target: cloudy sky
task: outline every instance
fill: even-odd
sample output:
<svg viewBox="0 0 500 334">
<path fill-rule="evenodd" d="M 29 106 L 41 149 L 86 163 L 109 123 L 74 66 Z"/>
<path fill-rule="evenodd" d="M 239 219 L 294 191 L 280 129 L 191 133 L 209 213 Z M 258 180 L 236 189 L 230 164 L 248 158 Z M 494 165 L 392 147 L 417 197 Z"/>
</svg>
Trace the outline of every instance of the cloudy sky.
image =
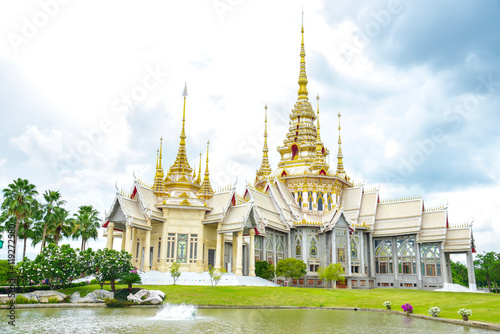
<svg viewBox="0 0 500 334">
<path fill-rule="evenodd" d="M 0 189 L 16 178 L 26 178 L 36 185 L 40 193 L 48 189 L 60 190 L 72 213 L 81 205 L 92 205 L 102 213 L 110 207 L 115 191 L 115 182 L 127 191 L 133 183 L 133 171 L 147 183 L 152 183 L 159 138 L 164 137 L 164 166 L 174 162 L 181 126 L 184 82 L 188 87 L 186 119 L 187 147 L 190 164 L 198 168 L 200 151 L 205 161 L 206 142 L 210 139 L 210 170 L 214 189 L 224 187 L 238 178 L 238 189 L 254 178 L 261 159 L 264 105 L 269 107 L 269 144 L 272 167 L 279 161 L 275 149 L 285 138 L 289 113 L 297 98 L 302 3 L 297 1 L 220 0 L 190 1 L 93 1 L 43 0 L 35 1 L 3 1 L 0 5 Z M 498 251 L 500 207 L 498 203 L 500 158 L 500 49 L 499 1 L 468 2 L 464 1 L 318 1 L 303 1 L 308 88 L 311 100 L 319 93 L 323 141 L 334 155 L 337 149 L 336 113 L 342 112 L 344 165 L 350 177 L 367 185 L 379 185 L 382 199 L 421 195 L 427 207 L 449 203 L 450 222 L 458 223 L 474 219 L 474 234 L 478 252 Z M 90 243 L 91 248 L 105 245 L 102 240 Z"/>
</svg>

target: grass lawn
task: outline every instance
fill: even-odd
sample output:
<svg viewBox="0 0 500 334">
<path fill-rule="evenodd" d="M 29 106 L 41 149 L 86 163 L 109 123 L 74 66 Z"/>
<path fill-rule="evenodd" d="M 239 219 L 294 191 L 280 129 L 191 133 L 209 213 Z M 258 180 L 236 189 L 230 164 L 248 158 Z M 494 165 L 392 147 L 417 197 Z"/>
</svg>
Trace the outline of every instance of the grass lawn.
<svg viewBox="0 0 500 334">
<path fill-rule="evenodd" d="M 359 290 L 338 289 L 334 290 L 286 287 L 254 287 L 218 286 L 214 288 L 209 286 L 183 286 L 163 285 L 155 286 L 141 285 L 142 288 L 160 290 L 166 293 L 166 301 L 175 304 L 183 303 L 201 305 L 265 306 L 303 306 L 326 307 L 352 307 L 385 309 L 383 302 L 387 300 L 391 301 L 393 310 L 402 311 L 401 305 L 408 302 L 412 305 L 416 314 L 426 315 L 429 308 L 435 306 L 441 307 L 441 318 L 462 319 L 457 312 L 459 308 L 465 307 L 471 309 L 473 313 L 469 320 L 487 322 L 500 324 L 500 294 L 442 292 L 399 289 L 381 289 Z M 58 290 L 68 295 L 78 290 L 82 297 L 100 287 L 99 285 L 91 285 L 82 287 Z M 126 285 L 116 285 L 117 289 L 126 288 Z M 105 290 L 110 290 L 110 285 L 105 285 Z"/>
</svg>

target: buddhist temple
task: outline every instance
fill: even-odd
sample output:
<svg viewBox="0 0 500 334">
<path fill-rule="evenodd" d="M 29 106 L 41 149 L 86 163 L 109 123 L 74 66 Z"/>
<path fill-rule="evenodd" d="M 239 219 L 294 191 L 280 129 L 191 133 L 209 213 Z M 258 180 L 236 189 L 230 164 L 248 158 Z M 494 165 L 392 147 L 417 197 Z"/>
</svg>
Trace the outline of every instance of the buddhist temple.
<svg viewBox="0 0 500 334">
<path fill-rule="evenodd" d="M 378 187 L 367 187 L 363 184 L 354 184 L 344 166 L 342 147 L 342 115 L 338 111 L 338 144 L 335 165 L 329 166 L 328 157 L 330 153 L 320 135 L 320 96 L 315 96 L 316 103 L 311 103 L 308 88 L 304 31 L 302 26 L 297 100 L 291 110 L 289 127 L 282 144 L 277 150 L 280 159 L 275 169 L 270 165 L 267 139 L 268 105 L 263 108 L 264 120 L 262 162 L 256 173 L 253 184 L 247 184 L 242 192 L 237 192 L 235 184 L 216 192 L 210 183 L 209 161 L 210 146 L 207 141 L 204 175 L 201 154 L 198 171 L 191 167 L 186 149 L 186 142 L 189 138 L 186 128 L 186 115 L 189 111 L 187 86 L 183 92 L 184 106 L 178 151 L 173 164 L 167 167 L 162 152 L 164 142 L 160 139 L 157 152 L 155 173 L 151 185 L 135 176 L 129 192 L 118 190 L 103 224 L 108 248 L 113 248 L 115 238 L 121 240 L 121 247 L 132 254 L 134 265 L 142 271 L 155 270 L 167 274 L 171 263 L 178 262 L 183 272 L 205 272 L 210 265 L 238 275 L 255 276 L 255 261 L 266 261 L 274 265 L 284 258 L 298 258 L 307 264 L 307 274 L 303 279 L 293 279 L 293 285 L 308 287 L 322 287 L 325 283 L 318 276 L 318 269 L 338 262 L 344 267 L 346 281 L 337 287 L 356 288 L 388 287 L 392 288 L 433 289 L 441 288 L 452 282 L 450 254 L 462 253 L 467 255 L 470 289 L 476 289 L 472 258 L 474 243 L 471 221 L 456 223 L 448 221 L 447 203 L 437 207 L 426 207 L 422 198 L 414 196 L 389 200 L 380 199 Z"/>
</svg>

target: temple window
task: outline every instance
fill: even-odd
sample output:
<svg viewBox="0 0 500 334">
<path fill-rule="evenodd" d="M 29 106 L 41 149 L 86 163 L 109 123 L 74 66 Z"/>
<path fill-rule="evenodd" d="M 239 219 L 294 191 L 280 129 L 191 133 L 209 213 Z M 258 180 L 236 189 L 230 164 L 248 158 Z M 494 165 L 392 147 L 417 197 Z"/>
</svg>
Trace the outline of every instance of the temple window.
<svg viewBox="0 0 500 334">
<path fill-rule="evenodd" d="M 298 159 L 298 149 L 297 145 L 293 145 L 292 148 L 292 160 L 295 160 L 296 156 Z"/>
<path fill-rule="evenodd" d="M 398 257 L 398 263 L 399 273 L 405 275 L 416 274 L 416 268 L 415 245 L 415 241 L 412 237 L 407 236 L 403 237 L 398 237 L 397 241 Z"/>
<path fill-rule="evenodd" d="M 428 244 L 426 245 L 421 245 L 420 249 L 421 261 L 421 268 L 423 276 L 441 276 L 441 266 L 440 249 L 438 245 L 434 244 Z"/>
<path fill-rule="evenodd" d="M 170 233 L 168 234 L 167 243 L 167 257 L 166 262 L 174 262 L 174 258 L 175 242 L 175 233 Z"/>
<path fill-rule="evenodd" d="M 375 240 L 375 265 L 377 274 L 393 274 L 392 253 L 392 240 Z"/>
<path fill-rule="evenodd" d="M 317 199 L 318 211 L 323 211 L 323 194 L 322 192 L 318 192 L 317 195 Z"/>
<path fill-rule="evenodd" d="M 351 258 L 354 259 L 358 259 L 359 245 L 359 237 L 356 231 L 356 234 L 351 235 L 350 242 L 351 240 Z"/>
<path fill-rule="evenodd" d="M 266 252 L 267 262 L 271 264 L 275 264 L 274 257 L 274 251 L 273 240 L 274 234 L 268 234 L 266 238 L 265 237 L 266 248 Z"/>
<path fill-rule="evenodd" d="M 346 264 L 347 260 L 347 229 L 345 228 L 338 228 L 336 229 L 335 230 L 335 238 L 337 253 L 337 262 Z"/>
<path fill-rule="evenodd" d="M 190 257 L 189 255 L 190 261 L 188 262 L 192 263 L 196 263 L 197 255 L 197 254 L 198 234 L 191 234 L 190 239 Z"/>
<path fill-rule="evenodd" d="M 188 235 L 186 234 L 179 234 L 178 236 L 177 251 L 177 262 L 180 263 L 186 263 L 187 261 L 187 257 L 188 239 Z"/>
<path fill-rule="evenodd" d="M 308 193 L 308 198 L 309 210 L 312 210 L 313 208 L 313 204 L 312 206 L 313 200 L 313 193 L 314 192 L 310 191 Z"/>
<path fill-rule="evenodd" d="M 261 261 L 262 259 L 262 237 L 257 236 L 256 235 L 254 239 L 255 251 L 255 261 Z"/>
<path fill-rule="evenodd" d="M 307 238 L 307 240 L 309 244 L 309 257 L 312 258 L 317 258 L 318 256 L 318 240 L 316 235 L 308 235 Z"/>
<path fill-rule="evenodd" d="M 295 235 L 295 254 L 297 259 L 301 259 L 302 257 L 302 235 Z"/>
<path fill-rule="evenodd" d="M 300 190 L 297 194 L 297 201 L 300 208 L 302 207 L 302 193 Z"/>
<path fill-rule="evenodd" d="M 158 244 L 158 251 L 157 262 L 160 262 L 161 252 L 161 240 Z"/>
<path fill-rule="evenodd" d="M 276 253 L 276 258 L 277 258 L 276 262 L 278 262 L 283 259 L 285 258 L 285 253 L 284 236 L 282 235 L 275 235 Z"/>
<path fill-rule="evenodd" d="M 332 208 L 332 200 L 331 193 L 327 193 L 328 209 L 329 210 L 333 209 Z"/>
</svg>

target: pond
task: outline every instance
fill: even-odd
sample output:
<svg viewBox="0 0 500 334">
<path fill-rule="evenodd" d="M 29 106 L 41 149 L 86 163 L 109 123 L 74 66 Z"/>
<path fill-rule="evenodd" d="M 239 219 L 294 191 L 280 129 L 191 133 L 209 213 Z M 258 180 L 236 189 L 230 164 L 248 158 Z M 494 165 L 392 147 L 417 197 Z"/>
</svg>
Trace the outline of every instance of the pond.
<svg viewBox="0 0 500 334">
<path fill-rule="evenodd" d="M 0 326 L 0 333 L 66 333 L 71 334 L 86 333 L 264 333 L 427 333 L 494 333 L 486 330 L 385 313 L 378 313 L 355 311 L 293 309 L 196 309 L 191 305 L 164 306 L 160 309 L 154 308 L 98 308 L 68 309 L 16 309 L 16 329 L 3 322 Z"/>
</svg>

